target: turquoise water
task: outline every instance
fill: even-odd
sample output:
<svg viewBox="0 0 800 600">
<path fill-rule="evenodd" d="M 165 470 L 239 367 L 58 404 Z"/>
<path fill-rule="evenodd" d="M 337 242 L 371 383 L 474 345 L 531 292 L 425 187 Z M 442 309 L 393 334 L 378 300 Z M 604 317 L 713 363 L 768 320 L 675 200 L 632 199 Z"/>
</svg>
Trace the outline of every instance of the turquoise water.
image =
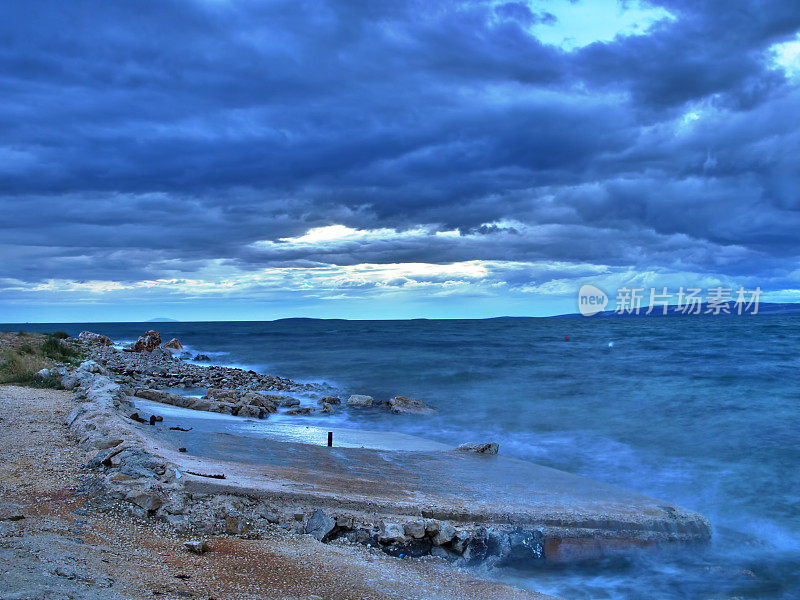
<svg viewBox="0 0 800 600">
<path fill-rule="evenodd" d="M 343 413 L 333 418 L 336 426 L 399 431 L 451 444 L 473 441 L 499 441 L 502 453 L 602 480 L 680 504 L 705 514 L 715 527 L 714 543 L 708 550 L 634 554 L 575 568 L 492 573 L 497 577 L 566 598 L 800 598 L 800 317 L 766 316 L 603 319 L 567 318 L 466 321 L 289 321 L 254 323 L 202 323 L 26 325 L 29 330 L 99 331 L 117 340 L 131 340 L 151 326 L 224 364 L 241 365 L 296 379 L 329 382 L 343 394 L 366 393 L 380 400 L 399 394 L 422 398 L 439 410 L 434 416 L 393 416 L 379 410 Z"/>
</svg>

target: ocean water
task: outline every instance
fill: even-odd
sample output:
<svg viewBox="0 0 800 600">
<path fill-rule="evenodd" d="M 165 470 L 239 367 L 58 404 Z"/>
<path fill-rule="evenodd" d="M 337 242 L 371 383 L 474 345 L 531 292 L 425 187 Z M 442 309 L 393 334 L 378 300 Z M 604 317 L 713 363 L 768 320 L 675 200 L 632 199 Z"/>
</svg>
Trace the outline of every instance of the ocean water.
<svg viewBox="0 0 800 600">
<path fill-rule="evenodd" d="M 735 317 L 694 316 L 677 318 L 592 319 L 583 318 L 377 321 L 299 320 L 249 323 L 60 324 L 8 325 L 2 329 L 64 330 L 73 335 L 86 328 L 120 340 L 132 340 L 149 327 L 159 330 L 164 338 L 177 337 L 193 351 L 208 354 L 214 363 L 246 367 L 303 381 L 326 382 L 341 394 L 366 393 L 381 401 L 397 394 L 421 398 L 438 409 L 433 416 L 395 416 L 381 411 L 343 412 L 322 422 L 345 428 L 397 431 L 452 445 L 470 441 L 498 441 L 502 453 L 601 480 L 677 503 L 705 514 L 715 527 L 711 548 L 634 553 L 576 567 L 495 571 L 487 575 L 568 599 L 652 599 L 800 599 L 800 317 L 759 315 Z"/>
</svg>

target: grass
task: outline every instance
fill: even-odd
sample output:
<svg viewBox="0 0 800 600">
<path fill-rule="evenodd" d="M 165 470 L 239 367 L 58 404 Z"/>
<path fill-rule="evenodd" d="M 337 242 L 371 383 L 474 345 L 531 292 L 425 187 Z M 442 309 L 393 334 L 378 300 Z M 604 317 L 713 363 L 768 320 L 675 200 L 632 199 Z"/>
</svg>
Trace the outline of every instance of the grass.
<svg viewBox="0 0 800 600">
<path fill-rule="evenodd" d="M 40 370 L 52 368 L 54 362 L 73 364 L 79 363 L 83 358 L 83 353 L 63 341 L 62 332 L 57 332 L 53 334 L 42 335 L 19 332 L 18 336 L 33 340 L 15 347 L 7 347 L 0 350 L 0 383 L 12 383 L 37 387 L 57 388 L 61 387 L 59 376 L 54 375 L 43 378 L 37 375 Z"/>
<path fill-rule="evenodd" d="M 36 354 L 27 353 L 16 350 L 5 348 L 0 355 L 0 383 L 13 383 L 27 385 L 35 387 L 59 387 L 58 376 L 42 378 L 36 375 L 39 370 L 51 367 L 50 362 L 43 357 Z"/>
<path fill-rule="evenodd" d="M 60 339 L 51 334 L 47 338 L 41 345 L 40 350 L 44 356 L 58 362 L 66 362 L 68 363 L 78 361 L 83 357 L 81 352 L 65 343 Z"/>
</svg>

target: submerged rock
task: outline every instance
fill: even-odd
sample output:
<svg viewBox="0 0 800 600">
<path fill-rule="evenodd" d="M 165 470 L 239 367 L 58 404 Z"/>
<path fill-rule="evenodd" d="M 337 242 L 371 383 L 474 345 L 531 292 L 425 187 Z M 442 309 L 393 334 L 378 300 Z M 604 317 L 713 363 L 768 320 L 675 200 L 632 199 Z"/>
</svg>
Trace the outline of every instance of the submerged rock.
<svg viewBox="0 0 800 600">
<path fill-rule="evenodd" d="M 299 407 L 288 410 L 285 414 L 294 416 L 299 415 L 306 416 L 310 415 L 312 411 L 312 407 Z"/>
<path fill-rule="evenodd" d="M 455 449 L 456 451 L 463 452 L 494 455 L 498 453 L 499 448 L 499 444 L 495 443 L 467 443 L 459 446 Z"/>
<path fill-rule="evenodd" d="M 194 356 L 193 360 L 196 361 L 201 361 L 206 362 L 210 361 L 210 357 L 204 354 L 198 354 Z"/>
<path fill-rule="evenodd" d="M 388 403 L 390 411 L 395 414 L 429 414 L 435 412 L 434 409 L 421 400 L 414 398 L 410 398 L 403 396 L 397 396 L 390 399 Z"/>
<path fill-rule="evenodd" d="M 324 396 L 318 400 L 318 404 L 321 405 L 327 404 L 334 405 L 338 405 L 342 402 L 340 398 L 333 396 Z"/>
<path fill-rule="evenodd" d="M 374 398 L 370 396 L 366 395 L 360 395 L 351 395 L 347 401 L 347 404 L 352 407 L 369 407 L 373 406 L 374 402 Z"/>
</svg>

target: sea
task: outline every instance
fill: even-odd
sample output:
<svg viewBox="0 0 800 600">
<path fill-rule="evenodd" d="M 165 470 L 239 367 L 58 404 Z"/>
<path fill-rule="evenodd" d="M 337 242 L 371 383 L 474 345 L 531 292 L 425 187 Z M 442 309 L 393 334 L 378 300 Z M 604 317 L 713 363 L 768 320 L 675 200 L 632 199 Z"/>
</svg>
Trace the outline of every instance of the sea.
<svg viewBox="0 0 800 600">
<path fill-rule="evenodd" d="M 2 330 L 65 331 L 73 336 L 85 329 L 108 335 L 117 342 L 132 341 L 147 329 L 157 329 L 164 340 L 177 336 L 191 354 L 207 354 L 207 363 L 237 366 L 305 382 L 324 383 L 337 395 L 368 394 L 382 401 L 398 394 L 419 398 L 438 409 L 434 415 L 392 415 L 380 410 L 340 411 L 329 422 L 345 430 L 396 431 L 452 446 L 466 442 L 498 441 L 501 453 L 610 483 L 682 505 L 705 515 L 713 525 L 713 542 L 708 548 L 676 548 L 660 551 L 640 551 L 575 566 L 496 569 L 482 575 L 568 599 L 800 599 L 800 315 L 692 316 L 665 318 L 509 318 L 478 320 L 351 321 L 294 319 L 265 322 L 128 323 L 2 325 Z"/>
</svg>

